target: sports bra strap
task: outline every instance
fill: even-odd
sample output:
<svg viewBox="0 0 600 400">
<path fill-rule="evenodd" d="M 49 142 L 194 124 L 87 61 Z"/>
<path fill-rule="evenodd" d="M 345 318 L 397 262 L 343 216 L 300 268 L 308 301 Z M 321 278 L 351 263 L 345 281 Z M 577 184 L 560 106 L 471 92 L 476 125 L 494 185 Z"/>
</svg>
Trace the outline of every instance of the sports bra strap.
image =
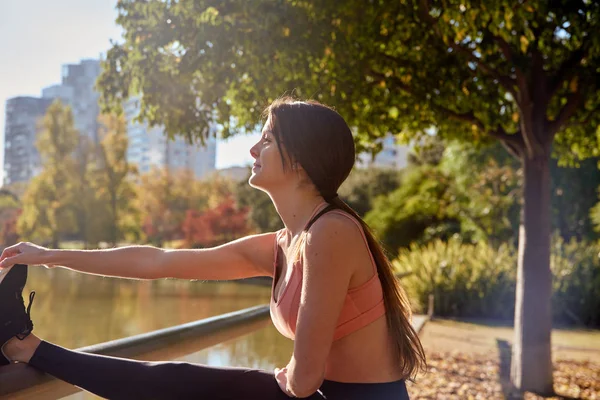
<svg viewBox="0 0 600 400">
<path fill-rule="evenodd" d="M 335 208 L 337 208 L 335 206 L 330 204 L 313 217 L 308 223 L 304 229 L 304 231 L 308 231 L 314 222 L 316 222 L 316 220 L 324 214 L 330 211 Z"/>
</svg>

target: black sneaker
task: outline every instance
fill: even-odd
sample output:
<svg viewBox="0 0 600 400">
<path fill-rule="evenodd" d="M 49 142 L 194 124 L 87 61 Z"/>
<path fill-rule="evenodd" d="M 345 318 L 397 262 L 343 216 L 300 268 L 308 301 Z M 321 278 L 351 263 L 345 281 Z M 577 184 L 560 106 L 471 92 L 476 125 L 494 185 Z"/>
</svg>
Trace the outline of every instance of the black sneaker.
<svg viewBox="0 0 600 400">
<path fill-rule="evenodd" d="M 27 265 L 17 264 L 6 270 L 0 270 L 0 366 L 9 364 L 12 362 L 2 353 L 1 349 L 5 343 L 13 337 L 22 340 L 30 334 L 33 329 L 33 324 L 30 317 L 30 310 L 36 292 L 31 292 L 29 298 L 29 304 L 26 310 L 22 294 L 27 278 Z"/>
</svg>

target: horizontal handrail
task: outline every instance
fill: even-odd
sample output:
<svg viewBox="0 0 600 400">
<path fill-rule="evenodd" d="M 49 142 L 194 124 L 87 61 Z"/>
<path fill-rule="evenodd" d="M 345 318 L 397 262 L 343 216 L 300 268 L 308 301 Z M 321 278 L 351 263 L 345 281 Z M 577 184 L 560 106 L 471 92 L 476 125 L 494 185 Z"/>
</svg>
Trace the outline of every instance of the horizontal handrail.
<svg viewBox="0 0 600 400">
<path fill-rule="evenodd" d="M 171 359 L 187 355 L 266 326 L 269 319 L 269 305 L 261 305 L 184 324 L 81 348 L 77 350 L 95 354 L 132 358 L 142 358 L 146 360 L 152 360 Z M 24 364 L 14 364 L 0 367 L 0 399 L 32 399 L 57 399 L 78 392 L 80 389 L 39 371 Z"/>
<path fill-rule="evenodd" d="M 190 354 L 264 327 L 269 321 L 269 305 L 261 305 L 192 322 L 77 349 L 79 351 L 95 354 L 129 358 L 142 358 L 146 360 L 157 360 L 172 359 Z M 24 364 L 14 364 L 0 368 L 0 400 L 7 399 L 16 400 L 57 399 L 81 391 L 76 387 L 59 380 Z M 272 278 L 257 278 L 247 279 L 245 283 L 271 286 Z M 412 271 L 394 274 L 399 280 L 412 274 Z"/>
</svg>

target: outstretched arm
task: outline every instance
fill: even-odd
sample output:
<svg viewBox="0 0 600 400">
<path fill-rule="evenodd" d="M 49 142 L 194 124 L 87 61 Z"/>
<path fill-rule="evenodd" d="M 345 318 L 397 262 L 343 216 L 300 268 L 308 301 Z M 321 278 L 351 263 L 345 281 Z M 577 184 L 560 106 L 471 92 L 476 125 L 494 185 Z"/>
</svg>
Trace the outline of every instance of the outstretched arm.
<svg viewBox="0 0 600 400">
<path fill-rule="evenodd" d="M 0 267 L 6 268 L 16 264 L 59 266 L 86 273 L 108 276 L 143 279 L 175 278 L 207 280 L 227 280 L 258 276 L 270 276 L 272 272 L 275 233 L 266 233 L 242 238 L 217 247 L 205 249 L 163 249 L 150 246 L 129 246 L 113 249 L 91 250 L 48 249 L 29 243 L 20 243 L 5 249 L 2 253 Z"/>
</svg>

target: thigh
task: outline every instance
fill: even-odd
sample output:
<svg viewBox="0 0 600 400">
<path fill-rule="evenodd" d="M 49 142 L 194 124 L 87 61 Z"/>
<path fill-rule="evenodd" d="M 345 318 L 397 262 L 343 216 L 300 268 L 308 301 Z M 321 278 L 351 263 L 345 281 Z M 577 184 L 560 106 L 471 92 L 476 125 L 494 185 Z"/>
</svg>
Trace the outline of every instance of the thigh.
<svg viewBox="0 0 600 400">
<path fill-rule="evenodd" d="M 264 370 L 240 368 L 233 372 L 233 368 L 227 368 L 231 375 L 226 384 L 220 386 L 218 393 L 211 394 L 211 399 L 230 400 L 290 400 L 290 397 L 285 394 L 280 388 L 273 374 Z M 318 392 L 305 399 L 312 400 L 324 400 L 325 398 Z"/>
</svg>

